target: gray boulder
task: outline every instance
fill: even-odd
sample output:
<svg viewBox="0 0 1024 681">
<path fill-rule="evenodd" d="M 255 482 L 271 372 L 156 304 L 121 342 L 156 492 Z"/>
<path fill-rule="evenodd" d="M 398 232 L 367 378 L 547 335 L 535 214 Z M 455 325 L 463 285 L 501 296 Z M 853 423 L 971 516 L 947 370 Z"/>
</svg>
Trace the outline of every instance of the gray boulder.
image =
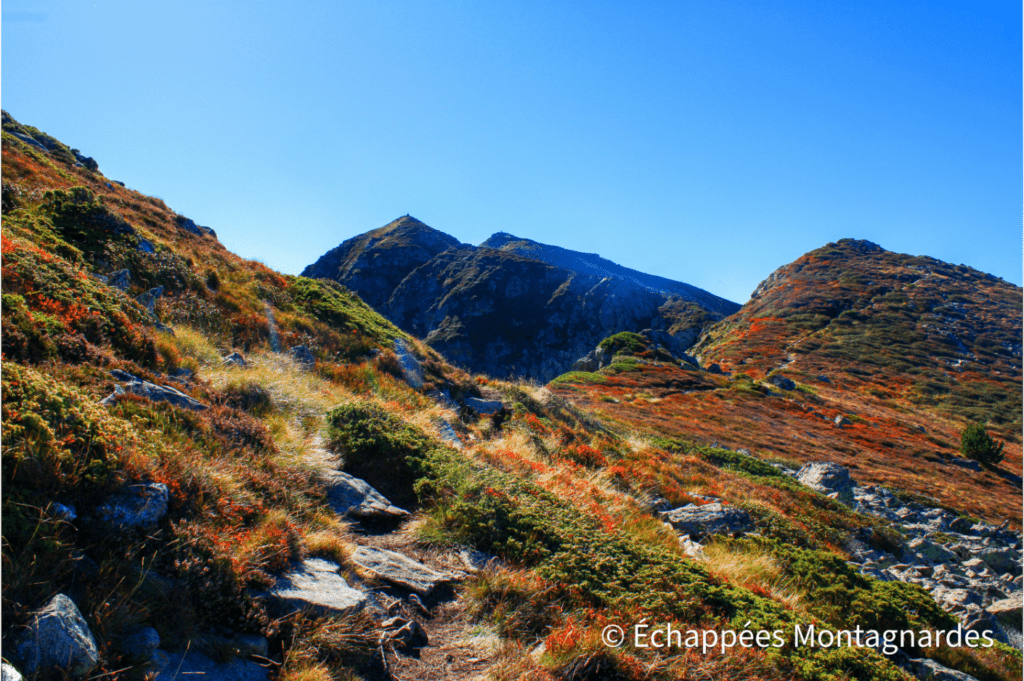
<svg viewBox="0 0 1024 681">
<path fill-rule="evenodd" d="M 924 558 L 928 561 L 935 563 L 949 563 L 957 560 L 957 556 L 952 552 L 940 545 L 934 543 L 924 538 L 916 538 L 906 543 L 903 556 L 904 560 L 909 561 L 914 557 Z"/>
<path fill-rule="evenodd" d="M 328 495 L 328 501 L 336 513 L 359 518 L 401 518 L 409 515 L 408 511 L 395 506 L 379 492 L 365 481 L 340 471 L 329 470 L 320 472 Z"/>
<path fill-rule="evenodd" d="M 104 522 L 118 528 L 134 528 L 149 529 L 154 527 L 167 512 L 169 495 L 166 485 L 159 483 L 145 483 L 130 485 L 108 499 L 98 510 L 98 516 Z"/>
<path fill-rule="evenodd" d="M 111 286 L 119 289 L 123 291 L 127 291 L 131 284 L 131 275 L 130 271 L 126 269 L 122 269 L 112 273 L 107 276 L 107 283 Z"/>
<path fill-rule="evenodd" d="M 1018 632 L 1022 631 L 1022 599 L 1022 595 L 1020 591 L 1007 598 L 994 602 L 984 610 L 999 621 L 1003 626 L 1014 629 Z"/>
<path fill-rule="evenodd" d="M 161 672 L 155 676 L 155 681 L 179 681 L 183 679 L 198 678 L 204 681 L 265 681 L 268 677 L 268 669 L 250 660 L 236 658 L 220 664 L 197 650 L 190 649 L 184 652 L 170 654 Z"/>
<path fill-rule="evenodd" d="M 199 236 L 211 236 L 216 238 L 216 232 L 211 228 L 196 224 L 194 221 L 183 216 L 177 216 L 175 220 L 178 226 L 182 229 L 192 234 Z"/>
<path fill-rule="evenodd" d="M 817 491 L 827 495 L 837 494 L 837 499 L 847 504 L 852 504 L 854 500 L 853 485 L 848 469 L 835 463 L 827 462 L 815 462 L 804 465 L 797 473 L 797 478 L 799 482 Z"/>
<path fill-rule="evenodd" d="M 300 345 L 292 348 L 288 351 L 288 355 L 297 362 L 303 365 L 307 370 L 314 366 L 316 361 L 314 356 L 310 349 L 305 345 Z"/>
<path fill-rule="evenodd" d="M 137 248 L 138 251 L 151 254 L 155 253 L 155 249 L 152 243 L 145 239 L 140 239 Z"/>
<path fill-rule="evenodd" d="M 0 681 L 22 681 L 22 676 L 18 670 L 11 665 L 3 661 L 0 665 Z"/>
<path fill-rule="evenodd" d="M 478 398 L 468 397 L 464 399 L 466 406 L 483 415 L 491 415 L 496 413 L 501 410 L 504 406 L 502 402 L 495 400 L 485 400 Z"/>
<path fill-rule="evenodd" d="M 292 612 L 309 608 L 320 614 L 351 614 L 362 610 L 368 602 L 368 596 L 361 591 L 351 588 L 346 581 L 339 573 L 340 565 L 326 559 L 309 558 L 296 564 L 276 581 L 270 589 L 262 594 L 265 598 L 280 609 Z"/>
<path fill-rule="evenodd" d="M 952 670 L 930 659 L 922 658 L 909 661 L 914 673 L 920 681 L 978 681 L 975 678 L 962 672 Z"/>
<path fill-rule="evenodd" d="M 713 535 L 737 535 L 754 530 L 753 520 L 746 511 L 733 507 L 726 507 L 719 503 L 713 503 L 702 506 L 690 505 L 663 513 L 662 517 L 679 532 L 697 538 Z"/>
<path fill-rule="evenodd" d="M 146 308 L 151 315 L 155 315 L 155 304 L 157 299 L 161 297 L 164 291 L 164 286 L 158 286 L 143 293 L 136 297 L 136 301 Z"/>
<path fill-rule="evenodd" d="M 101 401 L 104 407 L 116 403 L 118 397 L 128 392 L 155 401 L 166 401 L 176 406 L 197 411 L 204 410 L 208 407 L 195 399 L 170 386 L 162 386 L 145 381 L 127 372 L 115 368 L 109 373 L 115 378 L 126 383 L 125 388 L 115 386 L 115 392 Z"/>
<path fill-rule="evenodd" d="M 1005 548 L 991 548 L 981 552 L 978 557 L 993 569 L 996 573 L 1001 574 L 1011 572 L 1016 575 L 1020 573 L 1019 562 L 1020 564 L 1020 552 Z"/>
<path fill-rule="evenodd" d="M 225 357 L 222 363 L 224 365 L 230 365 L 242 367 L 246 367 L 248 364 L 243 356 L 237 352 L 233 352 Z"/>
<path fill-rule="evenodd" d="M 841 428 L 851 423 L 847 418 L 841 415 L 837 415 L 833 421 L 836 426 Z"/>
<path fill-rule="evenodd" d="M 438 585 L 452 581 L 453 577 L 449 574 L 440 573 L 398 552 L 370 547 L 359 546 L 352 555 L 352 561 L 368 576 L 385 581 L 409 590 L 421 596 L 428 596 Z"/>
<path fill-rule="evenodd" d="M 394 351 L 398 359 L 404 380 L 412 387 L 418 390 L 423 386 L 424 380 L 421 363 L 413 354 L 408 344 L 403 339 L 399 338 L 394 340 Z"/>
<path fill-rule="evenodd" d="M 779 374 L 774 374 L 767 379 L 768 383 L 777 387 L 783 390 L 790 391 L 796 388 L 795 382 L 788 378 Z"/>
<path fill-rule="evenodd" d="M 100 654 L 95 640 L 78 608 L 68 596 L 61 593 L 55 596 L 40 610 L 36 612 L 27 630 L 22 634 L 16 647 L 18 656 L 22 660 L 24 672 L 30 676 L 39 671 L 54 668 L 67 671 L 72 675 L 83 676 L 94 670 L 100 660 Z"/>
</svg>

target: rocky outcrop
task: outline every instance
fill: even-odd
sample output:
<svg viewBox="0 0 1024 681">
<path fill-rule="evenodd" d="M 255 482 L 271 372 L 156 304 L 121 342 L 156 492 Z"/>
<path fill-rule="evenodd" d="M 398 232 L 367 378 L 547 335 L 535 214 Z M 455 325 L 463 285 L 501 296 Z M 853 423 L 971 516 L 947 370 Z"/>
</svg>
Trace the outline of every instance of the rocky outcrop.
<svg viewBox="0 0 1024 681">
<path fill-rule="evenodd" d="M 121 370 L 113 370 L 110 374 L 119 380 L 126 381 L 125 387 L 115 386 L 115 392 L 103 399 L 101 403 L 107 406 L 114 404 L 119 396 L 128 392 L 155 401 L 166 401 L 176 406 L 196 411 L 206 410 L 208 406 L 172 387 L 150 383 Z"/>
<path fill-rule="evenodd" d="M 800 469 L 796 476 L 801 483 L 818 491 L 847 503 L 853 503 L 853 485 L 848 469 L 830 462 L 815 462 L 806 465 Z"/>
<path fill-rule="evenodd" d="M 370 547 L 359 546 L 352 555 L 352 561 L 369 577 L 379 579 L 409 590 L 421 596 L 428 596 L 438 585 L 452 581 L 452 576 L 438 572 L 398 552 Z"/>
<path fill-rule="evenodd" d="M 735 536 L 754 530 L 753 520 L 746 511 L 719 503 L 712 503 L 701 506 L 693 504 L 662 513 L 662 518 L 680 532 L 697 539 L 712 535 L 724 535 Z"/>
<path fill-rule="evenodd" d="M 73 675 L 84 676 L 93 670 L 100 662 L 100 654 L 95 640 L 86 622 L 74 602 L 65 594 L 57 594 L 40 610 L 35 613 L 28 628 L 19 639 L 16 649 L 25 673 L 30 676 L 40 671 L 54 669 L 66 671 Z"/>
<path fill-rule="evenodd" d="M 340 574 L 340 565 L 324 559 L 310 558 L 293 565 L 269 590 L 261 594 L 278 609 L 291 612 L 308 608 L 321 614 L 351 614 L 364 608 L 368 602 L 368 596 L 363 592 L 352 588 Z"/>
<path fill-rule="evenodd" d="M 327 470 L 320 473 L 327 491 L 328 501 L 336 513 L 359 518 L 402 518 L 409 515 L 408 511 L 395 506 L 386 498 L 366 482 L 341 471 Z"/>
<path fill-rule="evenodd" d="M 717 320 L 739 307 L 692 286 L 639 273 L 602 260 L 599 267 L 589 259 L 560 259 L 561 265 L 531 257 L 520 248 L 490 240 L 479 248 L 468 246 L 407 216 L 387 226 L 347 241 L 304 270 L 303 276 L 332 278 L 358 293 L 360 297 L 405 331 L 418 336 L 450 360 L 472 371 L 548 380 L 564 372 L 605 337 L 621 331 L 662 330 L 667 344 L 688 345 L 697 334 L 685 335 L 677 322 L 699 313 L 685 328 Z"/>
<path fill-rule="evenodd" d="M 166 485 L 159 483 L 147 483 L 128 486 L 107 500 L 98 510 L 98 517 L 104 522 L 114 527 L 125 529 L 150 529 L 156 526 L 160 519 L 167 513 L 169 494 Z"/>
</svg>

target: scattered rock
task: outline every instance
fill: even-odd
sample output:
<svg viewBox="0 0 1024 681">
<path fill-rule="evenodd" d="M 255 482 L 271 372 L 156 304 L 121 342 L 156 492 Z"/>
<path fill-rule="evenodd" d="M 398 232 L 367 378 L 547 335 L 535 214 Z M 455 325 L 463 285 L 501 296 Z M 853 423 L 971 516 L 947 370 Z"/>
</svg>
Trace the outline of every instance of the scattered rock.
<svg viewBox="0 0 1024 681">
<path fill-rule="evenodd" d="M 440 573 L 398 552 L 370 547 L 359 546 L 352 556 L 352 561 L 368 575 L 410 590 L 422 596 L 428 596 L 438 585 L 452 581 L 452 576 Z"/>
<path fill-rule="evenodd" d="M 915 538 L 906 544 L 904 551 L 904 560 L 910 561 L 914 556 L 936 563 L 946 563 L 956 561 L 957 557 L 953 552 L 924 538 Z"/>
<path fill-rule="evenodd" d="M 121 650 L 130 657 L 138 659 L 147 659 L 151 657 L 154 652 L 159 646 L 161 641 L 158 632 L 151 627 L 146 627 L 124 638 L 121 643 Z"/>
<path fill-rule="evenodd" d="M 922 681 L 978 681 L 975 678 L 964 673 L 950 669 L 930 659 L 922 658 L 909 661 L 916 676 Z"/>
<path fill-rule="evenodd" d="M 247 362 L 241 354 L 237 352 L 233 352 L 225 357 L 222 364 L 227 365 L 232 365 L 242 367 L 248 366 Z"/>
<path fill-rule="evenodd" d="M 463 444 L 455 430 L 450 423 L 442 419 L 438 419 L 435 423 L 438 429 L 438 432 L 442 440 L 461 450 Z"/>
<path fill-rule="evenodd" d="M 798 472 L 797 477 L 798 481 L 807 486 L 826 495 L 837 494 L 837 499 L 844 503 L 852 505 L 854 501 L 853 484 L 848 469 L 835 463 L 827 462 L 815 462 L 804 465 Z"/>
<path fill-rule="evenodd" d="M 408 344 L 403 339 L 399 338 L 394 340 L 394 350 L 399 361 L 404 380 L 412 387 L 418 390 L 423 386 L 424 381 L 422 369 L 420 362 L 412 353 Z"/>
<path fill-rule="evenodd" d="M 216 238 L 216 234 L 214 230 L 208 227 L 198 225 L 192 220 L 179 215 L 175 219 L 176 224 L 182 229 L 197 236 L 202 236 L 207 235 Z"/>
<path fill-rule="evenodd" d="M 224 663 L 218 663 L 197 650 L 190 649 L 185 652 L 170 654 L 162 671 L 155 677 L 155 681 L 176 681 L 180 679 L 200 678 L 204 681 L 266 681 L 269 672 L 266 668 L 253 661 L 236 658 Z"/>
<path fill-rule="evenodd" d="M 469 548 L 463 548 L 458 555 L 463 564 L 470 570 L 475 572 L 483 570 L 500 560 L 497 557 L 475 549 Z"/>
<path fill-rule="evenodd" d="M 977 556 L 993 569 L 997 574 L 1001 574 L 1012 571 L 1019 571 L 1016 564 L 1020 559 L 1020 555 L 1019 551 L 1013 551 L 1007 548 L 995 548 L 985 550 Z"/>
<path fill-rule="evenodd" d="M 85 676 L 99 664 L 100 656 L 96 642 L 83 617 L 74 602 L 64 594 L 58 593 L 42 609 L 36 612 L 27 630 L 22 634 L 16 647 L 18 655 L 23 662 L 23 669 L 26 674 L 33 675 L 38 671 L 54 668 L 67 671 L 76 676 Z"/>
<path fill-rule="evenodd" d="M 710 535 L 730 535 L 734 536 L 754 530 L 754 524 L 748 512 L 732 507 L 726 507 L 719 503 L 712 503 L 702 506 L 697 506 L 693 504 L 664 513 L 661 516 L 677 530 L 682 533 L 698 538 Z"/>
<path fill-rule="evenodd" d="M 1024 618 L 1022 611 L 1022 592 L 1018 592 L 1008 598 L 996 601 L 990 605 L 984 610 L 994 617 L 1004 626 L 1015 630 L 1021 633 L 1022 627 L 1022 618 Z"/>
<path fill-rule="evenodd" d="M 779 374 L 774 374 L 767 379 L 768 383 L 777 387 L 783 390 L 790 391 L 796 388 L 795 382 L 788 378 Z"/>
<path fill-rule="evenodd" d="M 111 286 L 119 289 L 123 291 L 127 291 L 131 284 L 131 272 L 125 268 L 112 273 L 107 276 L 107 283 Z"/>
<path fill-rule="evenodd" d="M 382 623 L 386 638 L 401 647 L 416 648 L 426 647 L 429 643 L 429 637 L 421 625 L 416 620 L 407 620 L 400 617 L 392 617 Z"/>
<path fill-rule="evenodd" d="M 170 386 L 162 386 L 138 379 L 125 372 L 115 370 L 110 373 L 121 380 L 128 380 L 119 376 L 131 377 L 125 388 L 116 385 L 115 392 L 101 401 L 104 406 L 109 406 L 116 402 L 118 396 L 128 392 L 155 401 L 166 401 L 176 406 L 197 411 L 204 411 L 208 407 L 195 399 Z"/>
<path fill-rule="evenodd" d="M 128 486 L 107 500 L 98 510 L 98 516 L 104 522 L 118 528 L 136 528 L 149 529 L 155 526 L 167 511 L 169 495 L 166 485 L 159 483 L 145 483 Z"/>
<path fill-rule="evenodd" d="M 158 286 L 143 293 L 136 297 L 136 301 L 143 305 L 151 315 L 155 315 L 155 306 L 156 300 L 162 296 L 164 291 L 164 286 Z"/>
<path fill-rule="evenodd" d="M 307 370 L 314 366 L 316 361 L 314 356 L 310 349 L 305 345 L 300 345 L 292 348 L 288 351 L 288 355 L 294 359 L 298 363 L 303 365 Z"/>
<path fill-rule="evenodd" d="M 468 397 L 464 400 L 467 407 L 472 409 L 482 415 L 492 415 L 504 408 L 503 402 L 495 400 L 485 400 L 472 397 Z"/>
<path fill-rule="evenodd" d="M 368 596 L 361 591 L 351 588 L 346 581 L 339 573 L 340 565 L 332 561 L 314 558 L 310 558 L 296 564 L 276 581 L 273 587 L 263 594 L 267 599 L 289 611 L 293 611 L 310 608 L 322 614 L 349 614 L 361 610 L 368 602 Z"/>
<path fill-rule="evenodd" d="M 336 513 L 360 518 L 401 518 L 409 515 L 408 511 L 395 506 L 379 492 L 365 481 L 340 471 L 332 470 L 320 471 L 327 491 L 329 502 Z"/>
</svg>

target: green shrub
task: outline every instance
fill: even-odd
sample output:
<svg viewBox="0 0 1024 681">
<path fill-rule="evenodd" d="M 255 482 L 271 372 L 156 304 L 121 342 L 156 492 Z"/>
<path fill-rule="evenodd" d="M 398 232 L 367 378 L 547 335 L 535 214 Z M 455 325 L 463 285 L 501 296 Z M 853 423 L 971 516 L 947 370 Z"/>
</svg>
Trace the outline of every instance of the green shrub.
<svg viewBox="0 0 1024 681">
<path fill-rule="evenodd" d="M 969 424 L 963 431 L 961 439 L 961 453 L 966 457 L 987 465 L 995 465 L 1002 461 L 1004 443 L 996 443 L 987 433 L 981 424 Z"/>
<path fill-rule="evenodd" d="M 598 347 L 602 349 L 606 354 L 615 355 L 628 355 L 639 354 L 647 350 L 648 346 L 646 340 L 638 334 L 630 332 L 620 332 L 601 341 Z"/>
</svg>

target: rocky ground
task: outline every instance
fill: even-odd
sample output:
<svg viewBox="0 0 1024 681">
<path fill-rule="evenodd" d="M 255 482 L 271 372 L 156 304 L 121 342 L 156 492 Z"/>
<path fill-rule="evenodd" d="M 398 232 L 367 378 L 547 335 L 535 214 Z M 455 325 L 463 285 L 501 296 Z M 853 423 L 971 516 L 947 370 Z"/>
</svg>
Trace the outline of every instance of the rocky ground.
<svg viewBox="0 0 1024 681">
<path fill-rule="evenodd" d="M 989 631 L 992 638 L 1022 648 L 1022 536 L 1008 529 L 1008 522 L 998 527 L 951 513 L 945 509 L 904 501 L 883 486 L 857 487 L 846 468 L 830 462 L 808 463 L 798 471 L 775 463 L 775 467 L 809 487 L 847 505 L 857 511 L 886 520 L 906 538 L 897 550 L 890 553 L 868 546 L 868 536 L 854 537 L 844 548 L 861 573 L 883 581 L 895 580 L 917 584 L 930 592 L 940 606 L 960 620 L 965 630 Z M 714 535 L 742 535 L 753 530 L 753 521 L 745 511 L 721 504 L 717 498 L 705 497 L 699 503 L 673 509 L 663 502 L 652 509 L 680 533 L 680 541 L 689 555 L 701 560 L 703 545 L 698 541 Z M 905 668 L 922 679 L 945 678 L 968 681 L 971 677 L 942 668 L 931 660 L 903 660 Z"/>
</svg>

